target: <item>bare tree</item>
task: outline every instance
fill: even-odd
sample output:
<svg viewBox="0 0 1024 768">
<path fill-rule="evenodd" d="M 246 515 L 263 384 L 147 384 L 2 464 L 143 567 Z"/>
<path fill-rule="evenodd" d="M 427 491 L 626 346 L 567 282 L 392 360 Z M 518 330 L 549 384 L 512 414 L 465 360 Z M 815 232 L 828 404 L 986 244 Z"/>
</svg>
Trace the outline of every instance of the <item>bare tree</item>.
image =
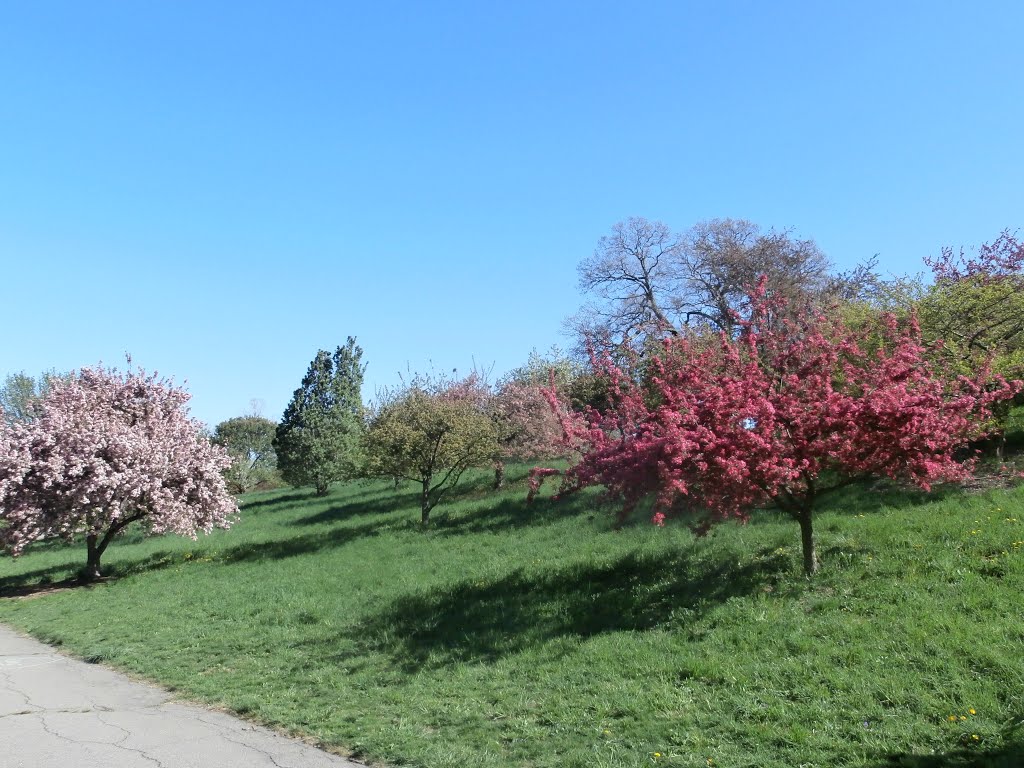
<svg viewBox="0 0 1024 768">
<path fill-rule="evenodd" d="M 594 254 L 579 265 L 580 289 L 593 298 L 567 324 L 576 335 L 608 339 L 613 344 L 633 344 L 652 337 L 677 334 L 696 328 L 732 331 L 735 313 L 741 309 L 749 288 L 764 274 L 771 290 L 784 296 L 795 306 L 829 291 L 830 262 L 813 241 L 794 238 L 789 231 L 761 231 L 758 226 L 746 220 L 718 219 L 701 222 L 683 234 L 673 233 L 665 224 L 634 217 L 614 225 L 611 234 L 600 239 Z"/>
<path fill-rule="evenodd" d="M 696 224 L 685 237 L 686 246 L 680 268 L 684 272 L 686 291 L 676 297 L 679 313 L 685 317 L 688 325 L 695 320 L 705 322 L 719 330 L 732 330 L 735 314 L 741 310 L 750 290 L 762 275 L 767 276 L 769 288 L 795 306 L 821 294 L 828 285 L 830 262 L 813 241 L 793 238 L 789 231 L 770 230 L 763 234 L 758 226 L 746 220 L 718 219 Z"/>
<path fill-rule="evenodd" d="M 672 304 L 672 296 L 679 291 L 679 264 L 684 244 L 682 239 L 661 222 L 651 222 L 642 218 L 632 217 L 614 225 L 611 234 L 600 239 L 594 254 L 578 266 L 580 289 L 595 296 L 598 301 L 585 308 L 582 322 L 597 327 L 606 326 L 609 331 L 626 338 L 653 333 L 677 333 L 676 319 L 665 313 Z"/>
</svg>

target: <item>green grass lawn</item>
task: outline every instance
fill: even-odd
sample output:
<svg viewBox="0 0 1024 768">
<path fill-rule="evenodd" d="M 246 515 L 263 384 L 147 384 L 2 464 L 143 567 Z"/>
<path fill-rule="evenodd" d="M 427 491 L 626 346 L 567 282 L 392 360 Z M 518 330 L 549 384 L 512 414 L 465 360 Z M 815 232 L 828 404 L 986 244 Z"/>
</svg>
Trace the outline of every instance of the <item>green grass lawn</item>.
<svg viewBox="0 0 1024 768">
<path fill-rule="evenodd" d="M 627 767 L 632 766 L 766 767 L 901 766 L 1024 766 L 1024 489 L 926 496 L 898 491 L 852 490 L 823 509 L 816 522 L 823 570 L 812 582 L 802 576 L 797 524 L 766 512 L 746 526 L 727 524 L 698 540 L 680 525 L 657 529 L 642 521 L 617 532 L 595 494 L 525 506 L 525 467 L 513 467 L 508 491 L 490 494 L 485 473 L 475 476 L 454 503 L 437 508 L 433 530 L 420 532 L 415 490 L 383 483 L 340 486 L 324 499 L 289 490 L 248 497 L 236 528 L 197 540 L 129 537 L 112 545 L 104 560 L 114 579 L 92 587 L 33 593 L 34 585 L 66 579 L 84 562 L 84 547 L 43 546 L 15 561 L 0 559 L 0 619 L 79 655 L 151 678 L 191 698 L 233 710 L 372 762 L 419 766 Z"/>
</svg>

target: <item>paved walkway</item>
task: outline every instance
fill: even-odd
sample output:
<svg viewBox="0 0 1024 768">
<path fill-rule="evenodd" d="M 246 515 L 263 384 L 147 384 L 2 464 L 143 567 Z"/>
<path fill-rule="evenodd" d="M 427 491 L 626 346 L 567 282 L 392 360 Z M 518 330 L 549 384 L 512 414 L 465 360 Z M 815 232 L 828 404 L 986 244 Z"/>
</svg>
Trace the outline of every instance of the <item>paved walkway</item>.
<svg viewBox="0 0 1024 768">
<path fill-rule="evenodd" d="M 0 767 L 9 768 L 360 768 L 356 764 L 225 714 L 173 701 L 170 694 L 156 687 L 135 682 L 112 670 L 64 657 L 48 647 L 0 625 Z"/>
</svg>

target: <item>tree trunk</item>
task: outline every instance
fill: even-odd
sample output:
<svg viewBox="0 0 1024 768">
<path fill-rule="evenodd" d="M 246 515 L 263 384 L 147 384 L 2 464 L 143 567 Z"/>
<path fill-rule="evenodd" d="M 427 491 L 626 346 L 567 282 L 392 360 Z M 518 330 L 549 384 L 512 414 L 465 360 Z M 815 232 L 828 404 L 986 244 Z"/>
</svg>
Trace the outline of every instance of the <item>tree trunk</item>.
<svg viewBox="0 0 1024 768">
<path fill-rule="evenodd" d="M 495 472 L 494 489 L 498 490 L 503 487 L 505 478 L 505 464 L 501 461 L 495 461 Z"/>
<path fill-rule="evenodd" d="M 818 571 L 818 562 L 812 524 L 812 510 L 808 507 L 800 510 L 798 518 L 800 524 L 801 530 L 804 569 L 806 576 L 812 576 Z"/>
<path fill-rule="evenodd" d="M 393 479 L 394 479 L 394 490 L 396 491 L 399 489 L 402 477 L 396 475 Z"/>
<path fill-rule="evenodd" d="M 424 528 L 429 525 L 429 518 L 431 507 L 429 495 L 431 478 L 428 477 L 422 481 L 421 502 L 421 523 Z"/>
<path fill-rule="evenodd" d="M 317 481 L 316 486 L 315 495 L 319 497 L 326 496 L 329 490 L 329 484 Z"/>
<path fill-rule="evenodd" d="M 97 538 L 97 534 L 91 533 L 87 535 L 87 562 L 85 570 L 82 573 L 82 580 L 86 582 L 90 582 L 101 578 L 101 570 L 100 561 L 104 547 L 98 545 Z"/>
</svg>

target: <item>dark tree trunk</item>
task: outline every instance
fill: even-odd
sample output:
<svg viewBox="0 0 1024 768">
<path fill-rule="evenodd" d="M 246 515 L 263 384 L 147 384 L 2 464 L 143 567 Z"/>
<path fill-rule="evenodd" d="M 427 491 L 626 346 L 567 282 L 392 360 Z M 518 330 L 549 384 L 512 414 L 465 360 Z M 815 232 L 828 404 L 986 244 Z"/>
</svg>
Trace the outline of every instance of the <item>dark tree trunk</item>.
<svg viewBox="0 0 1024 768">
<path fill-rule="evenodd" d="M 800 510 L 798 517 L 801 529 L 804 571 L 807 576 L 813 576 L 818 570 L 818 561 L 813 533 L 812 518 L 812 510 L 809 508 L 804 508 Z"/>
<path fill-rule="evenodd" d="M 329 484 L 320 482 L 317 482 L 316 486 L 315 495 L 319 497 L 326 496 L 329 490 Z"/>
<path fill-rule="evenodd" d="M 421 502 L 421 523 L 424 528 L 429 525 L 429 517 L 431 509 L 430 498 L 430 484 L 431 478 L 428 477 L 422 481 Z"/>
<path fill-rule="evenodd" d="M 106 542 L 98 543 L 97 534 L 91 533 L 87 535 L 87 563 L 85 569 L 81 574 L 82 581 L 90 582 L 101 578 L 101 569 L 100 560 L 105 547 Z"/>
<path fill-rule="evenodd" d="M 394 490 L 396 491 L 399 489 L 402 477 L 396 476 L 394 478 Z"/>
<path fill-rule="evenodd" d="M 494 489 L 498 490 L 503 487 L 505 478 L 505 464 L 501 461 L 497 461 L 495 464 L 495 472 Z"/>
</svg>

